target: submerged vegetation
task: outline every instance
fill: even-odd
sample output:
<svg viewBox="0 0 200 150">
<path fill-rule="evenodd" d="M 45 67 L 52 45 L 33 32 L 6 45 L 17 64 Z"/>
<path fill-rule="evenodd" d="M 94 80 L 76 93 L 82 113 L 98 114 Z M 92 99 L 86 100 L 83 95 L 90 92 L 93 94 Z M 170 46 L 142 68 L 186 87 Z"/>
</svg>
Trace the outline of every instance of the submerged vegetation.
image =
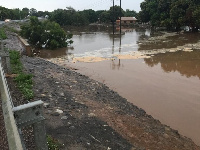
<svg viewBox="0 0 200 150">
<path fill-rule="evenodd" d="M 24 96 L 25 98 L 29 100 L 33 98 L 34 94 L 32 89 L 33 83 L 32 79 L 32 75 L 24 73 L 23 70 L 23 66 L 20 60 L 20 53 L 14 50 L 10 51 L 9 50 L 9 54 L 11 66 L 12 72 L 13 74 L 17 74 L 17 75 L 14 79 L 14 80 L 17 84 L 18 87 Z"/>
<path fill-rule="evenodd" d="M 72 43 L 73 41 L 71 40 L 72 36 L 72 34 L 68 34 L 68 36 L 65 31 L 61 28 L 59 24 L 55 22 L 45 21 L 43 22 L 39 21 L 37 17 L 31 17 L 30 19 L 30 23 L 24 25 L 20 28 L 22 29 L 20 34 L 27 39 L 28 39 L 28 42 L 34 46 L 40 48 L 44 47 L 46 48 L 53 49 L 65 47 Z"/>
</svg>

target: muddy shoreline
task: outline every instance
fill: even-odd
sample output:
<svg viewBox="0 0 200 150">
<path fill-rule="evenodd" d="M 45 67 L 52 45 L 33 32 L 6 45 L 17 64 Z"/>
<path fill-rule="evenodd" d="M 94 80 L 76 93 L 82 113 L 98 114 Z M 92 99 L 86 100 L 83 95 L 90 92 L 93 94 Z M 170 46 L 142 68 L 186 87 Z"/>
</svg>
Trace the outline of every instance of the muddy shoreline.
<svg viewBox="0 0 200 150">
<path fill-rule="evenodd" d="M 198 146 L 188 138 L 181 135 L 177 131 L 172 129 L 168 126 L 162 124 L 149 115 L 145 113 L 145 111 L 135 106 L 122 97 L 120 95 L 103 84 L 89 78 L 76 72 L 72 69 L 68 67 L 62 67 L 40 58 L 32 58 L 24 56 L 21 58 L 26 72 L 33 74 L 34 86 L 35 100 L 43 100 L 45 103 L 45 107 L 44 111 L 45 113 L 47 133 L 59 141 L 63 145 L 62 149 L 111 149 L 115 150 L 120 149 L 130 150 L 134 149 L 141 150 L 147 149 L 158 150 L 162 149 L 171 150 L 200 150 Z M 15 93 L 14 97 L 15 101 L 23 99 L 23 97 Z M 12 93 L 16 92 L 14 88 Z"/>
</svg>

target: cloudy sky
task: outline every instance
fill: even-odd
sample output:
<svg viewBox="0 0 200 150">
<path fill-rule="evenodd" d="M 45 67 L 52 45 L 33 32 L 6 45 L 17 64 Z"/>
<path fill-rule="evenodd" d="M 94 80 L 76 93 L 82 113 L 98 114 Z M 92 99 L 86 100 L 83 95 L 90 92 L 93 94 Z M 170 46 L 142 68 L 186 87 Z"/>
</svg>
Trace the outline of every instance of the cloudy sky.
<svg viewBox="0 0 200 150">
<path fill-rule="evenodd" d="M 112 7 L 113 0 L 0 0 L 0 6 L 2 6 L 8 8 L 19 8 L 21 9 L 25 7 L 29 8 L 36 8 L 34 9 L 45 11 L 45 10 L 50 11 L 54 10 L 58 8 L 62 8 L 63 9 L 69 6 L 70 6 L 77 10 L 91 9 L 96 10 L 108 10 L 111 5 Z M 121 0 L 122 2 L 122 7 L 124 10 L 128 9 L 138 11 L 136 12 L 140 11 L 140 3 L 145 0 Z M 118 5 L 119 5 L 120 0 L 115 0 L 115 4 Z"/>
</svg>

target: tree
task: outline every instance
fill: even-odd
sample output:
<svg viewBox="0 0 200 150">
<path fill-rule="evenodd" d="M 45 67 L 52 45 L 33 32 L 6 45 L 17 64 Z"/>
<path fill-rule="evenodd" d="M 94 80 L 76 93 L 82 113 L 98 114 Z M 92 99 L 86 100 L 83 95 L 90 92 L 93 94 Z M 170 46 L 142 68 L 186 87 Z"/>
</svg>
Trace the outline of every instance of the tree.
<svg viewBox="0 0 200 150">
<path fill-rule="evenodd" d="M 37 19 L 39 18 L 33 16 L 33 17 L 30 18 L 30 24 L 26 25 L 23 25 L 21 28 L 21 35 L 26 38 L 28 39 L 29 43 L 36 47 L 41 48 L 43 47 L 53 49 L 60 48 L 68 46 L 68 44 L 74 42 L 70 39 L 72 38 L 72 34 L 68 34 L 68 36 L 63 29 L 62 29 L 58 23 L 49 21 L 41 22 Z"/>
<path fill-rule="evenodd" d="M 115 21 L 119 19 L 120 15 L 123 17 L 125 13 L 123 9 L 122 10 L 122 7 L 120 11 L 120 6 L 115 5 L 114 8 L 114 15 L 113 12 L 113 7 L 110 7 L 109 13 L 110 15 L 110 20 L 115 22 Z"/>
<path fill-rule="evenodd" d="M 132 11 L 128 9 L 126 9 L 124 16 L 127 17 L 134 17 L 138 18 L 138 13 L 136 11 L 132 10 Z"/>
<path fill-rule="evenodd" d="M 30 15 L 33 16 L 37 16 L 38 18 L 37 11 L 35 8 L 31 8 L 30 11 Z"/>
<path fill-rule="evenodd" d="M 23 8 L 21 12 L 21 16 L 22 18 L 26 18 L 29 14 L 29 9 L 27 8 Z"/>
<path fill-rule="evenodd" d="M 192 27 L 192 29 L 197 31 L 199 27 L 199 20 L 200 14 L 199 10 L 200 6 L 200 1 L 198 0 L 145 0 L 145 1 L 141 3 L 140 8 L 141 6 L 141 10 L 139 13 L 140 20 L 143 22 L 151 22 L 152 26 L 163 26 L 169 28 L 167 29 L 175 28 L 179 30 L 181 26 L 187 26 L 185 25 Z"/>
</svg>

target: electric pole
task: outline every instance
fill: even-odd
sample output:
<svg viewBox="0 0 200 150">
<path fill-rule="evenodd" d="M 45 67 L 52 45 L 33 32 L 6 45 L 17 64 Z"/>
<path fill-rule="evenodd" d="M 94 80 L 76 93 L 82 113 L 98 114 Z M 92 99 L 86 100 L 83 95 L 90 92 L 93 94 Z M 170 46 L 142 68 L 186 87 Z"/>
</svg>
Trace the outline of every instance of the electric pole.
<svg viewBox="0 0 200 150">
<path fill-rule="evenodd" d="M 114 21 L 115 17 L 114 12 L 114 0 L 113 1 L 113 36 L 114 34 Z"/>
<path fill-rule="evenodd" d="M 120 1 L 120 37 L 121 35 L 121 18 L 122 14 L 121 7 L 121 0 Z"/>
</svg>

